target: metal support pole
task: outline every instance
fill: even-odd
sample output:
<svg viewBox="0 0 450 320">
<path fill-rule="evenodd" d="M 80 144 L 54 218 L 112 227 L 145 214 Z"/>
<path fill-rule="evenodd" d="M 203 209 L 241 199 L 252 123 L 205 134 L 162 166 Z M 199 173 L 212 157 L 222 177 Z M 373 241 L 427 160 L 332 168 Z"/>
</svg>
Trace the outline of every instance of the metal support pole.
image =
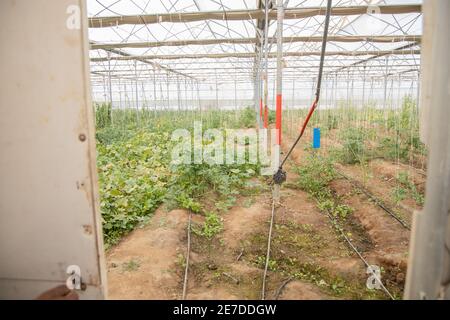
<svg viewBox="0 0 450 320">
<path fill-rule="evenodd" d="M 121 78 L 119 78 L 118 81 L 119 101 L 119 109 L 122 109 L 122 91 L 121 82 Z"/>
<path fill-rule="evenodd" d="M 283 0 L 277 0 L 277 66 L 276 89 L 276 126 L 275 126 L 278 131 L 277 138 L 277 144 L 281 146 L 282 126 L 282 86 L 283 64 L 283 38 L 282 40 L 283 32 L 283 21 L 284 13 Z"/>
<path fill-rule="evenodd" d="M 237 102 L 237 81 L 235 77 L 234 82 L 234 99 L 235 109 L 237 112 L 238 107 Z"/>
<path fill-rule="evenodd" d="M 291 109 L 293 109 L 295 105 L 295 81 L 293 78 L 292 83 L 292 104 Z"/>
<path fill-rule="evenodd" d="M 275 127 L 277 131 L 276 143 L 279 148 L 278 152 L 281 152 L 282 125 L 282 87 L 283 65 L 283 27 L 284 9 L 283 0 L 277 0 L 277 66 L 276 89 L 276 120 Z M 280 202 L 280 185 L 275 183 L 273 191 L 273 198 L 275 202 Z M 281 164 L 278 162 L 277 167 Z"/>
<path fill-rule="evenodd" d="M 201 99 L 200 96 L 200 89 L 198 80 L 197 79 L 196 86 L 197 93 L 198 107 L 199 111 L 200 109 L 201 115 L 202 113 Z"/>
<path fill-rule="evenodd" d="M 125 108 L 128 108 L 129 106 L 127 102 L 128 98 L 128 94 L 126 84 L 126 80 L 123 85 L 124 87 L 124 94 L 125 104 Z"/>
<path fill-rule="evenodd" d="M 154 102 L 154 111 L 156 114 L 157 106 L 157 98 L 156 81 L 156 71 L 154 65 L 153 67 L 153 86 Z"/>
<path fill-rule="evenodd" d="M 110 57 L 111 53 L 109 52 L 107 52 L 108 56 L 108 79 L 109 97 L 109 102 L 112 110 L 113 105 L 112 104 L 112 90 L 111 73 L 111 62 Z"/>
<path fill-rule="evenodd" d="M 135 92 L 136 110 L 136 115 L 137 121 L 139 124 L 139 105 L 138 88 L 138 83 L 137 66 L 137 61 L 134 61 L 135 77 Z"/>
<path fill-rule="evenodd" d="M 106 84 L 106 80 L 104 75 L 102 76 L 103 82 L 103 100 L 106 104 L 106 98 L 107 96 L 106 89 L 107 91 L 106 86 L 107 88 Z"/>
<path fill-rule="evenodd" d="M 365 101 L 365 93 L 366 77 L 366 65 L 364 65 L 363 74 L 363 79 L 362 96 L 362 106 L 364 109 Z"/>
<path fill-rule="evenodd" d="M 417 74 L 417 78 L 416 93 L 416 101 L 414 113 L 415 119 L 417 119 L 419 115 L 420 90 L 420 70 Z"/>
<path fill-rule="evenodd" d="M 188 108 L 188 94 L 187 90 L 188 92 L 187 82 L 187 78 L 184 78 L 184 91 L 185 101 L 184 106 L 186 112 Z"/>
<path fill-rule="evenodd" d="M 180 88 L 179 78 L 178 74 L 176 78 L 177 84 L 177 95 L 178 111 L 182 110 L 181 109 L 181 105 Z"/>
<path fill-rule="evenodd" d="M 219 108 L 219 104 L 218 89 L 218 84 L 217 73 L 217 69 L 215 69 L 215 79 L 216 95 L 216 110 L 220 109 Z"/>
<path fill-rule="evenodd" d="M 135 106 L 137 111 L 139 110 L 139 106 L 138 89 L 138 84 L 137 86 L 138 81 L 137 68 L 137 62 L 135 61 L 134 60 L 135 77 Z"/>
<path fill-rule="evenodd" d="M 387 83 L 388 65 L 388 57 L 386 57 L 386 67 L 384 79 L 384 90 L 383 105 L 383 109 L 386 110 L 387 104 Z"/>
<path fill-rule="evenodd" d="M 148 111 L 148 107 L 146 93 L 145 86 L 144 82 L 141 82 L 141 87 L 142 103 L 142 109 L 146 111 Z"/>
<path fill-rule="evenodd" d="M 335 73 L 334 82 L 334 99 L 333 97 L 334 102 L 336 105 L 336 106 L 338 105 L 337 100 L 337 96 L 338 86 L 337 77 L 338 77 L 337 73 Z"/>
<path fill-rule="evenodd" d="M 164 99 L 162 85 L 162 81 L 159 81 L 159 92 L 161 103 L 161 110 L 164 110 L 164 101 L 163 101 Z"/>
<path fill-rule="evenodd" d="M 450 27 L 450 1 L 434 1 L 426 0 L 423 5 L 424 21 L 424 36 L 422 44 L 422 64 L 421 127 L 421 137 L 428 146 L 429 152 L 425 203 L 422 211 L 414 214 L 405 292 L 405 299 L 450 299 L 450 149 L 450 92 L 449 88 L 450 70 L 450 65 L 448 61 L 448 53 L 450 49 L 450 38 L 448 34 Z"/>
<path fill-rule="evenodd" d="M 264 102 L 263 100 L 264 116 L 263 114 L 264 122 L 263 127 L 268 129 L 268 60 L 268 50 L 269 52 L 268 45 L 268 30 L 269 10 L 268 6 L 270 1 L 266 0 L 265 1 L 265 15 L 264 38 L 264 67 L 265 69 L 263 82 L 264 80 Z"/>
<path fill-rule="evenodd" d="M 254 80 L 253 84 L 254 94 L 254 107 L 256 115 L 256 123 L 259 128 L 260 124 L 260 109 L 259 104 L 260 106 L 260 88 L 259 90 L 260 84 L 259 86 L 260 78 L 260 71 L 259 73 L 260 65 L 260 61 L 257 61 L 258 65 L 255 67 L 253 79 Z"/>
<path fill-rule="evenodd" d="M 399 73 L 398 78 L 398 82 L 397 99 L 397 108 L 400 108 L 401 106 L 401 102 L 402 104 L 401 100 L 402 96 L 401 95 L 401 76 Z"/>
<path fill-rule="evenodd" d="M 194 81 L 195 80 L 191 79 L 191 91 L 190 108 L 192 112 L 195 108 L 194 107 Z"/>
<path fill-rule="evenodd" d="M 349 94 L 350 90 L 350 72 L 348 69 L 347 73 L 346 94 L 346 108 L 349 108 L 350 100 Z"/>
<path fill-rule="evenodd" d="M 166 102 L 167 100 L 166 106 L 166 110 L 169 110 L 170 106 L 170 102 L 169 85 L 169 72 L 166 72 L 166 95 L 167 97 Z"/>
</svg>

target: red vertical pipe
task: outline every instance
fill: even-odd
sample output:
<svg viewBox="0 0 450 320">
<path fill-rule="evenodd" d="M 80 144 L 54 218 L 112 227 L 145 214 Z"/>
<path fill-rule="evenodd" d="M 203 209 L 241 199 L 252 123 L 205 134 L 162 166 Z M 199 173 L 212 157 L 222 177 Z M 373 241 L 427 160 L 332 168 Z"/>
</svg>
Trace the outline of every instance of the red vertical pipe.
<svg viewBox="0 0 450 320">
<path fill-rule="evenodd" d="M 264 128 L 267 129 L 268 127 L 268 108 L 267 104 L 264 108 Z"/>
<path fill-rule="evenodd" d="M 281 139 L 282 131 L 281 133 L 282 123 L 282 94 L 278 94 L 276 98 L 276 119 L 277 139 L 277 144 L 280 145 L 281 145 Z"/>
</svg>

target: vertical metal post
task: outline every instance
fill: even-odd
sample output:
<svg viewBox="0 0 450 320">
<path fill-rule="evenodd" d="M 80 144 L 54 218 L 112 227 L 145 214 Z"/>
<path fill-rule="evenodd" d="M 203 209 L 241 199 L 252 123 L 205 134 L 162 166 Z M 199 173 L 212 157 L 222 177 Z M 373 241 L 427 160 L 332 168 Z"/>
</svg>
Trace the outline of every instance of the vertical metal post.
<svg viewBox="0 0 450 320">
<path fill-rule="evenodd" d="M 450 299 L 450 203 L 450 92 L 449 88 L 450 72 L 450 65 L 448 61 L 448 53 L 450 49 L 450 39 L 448 35 L 450 28 L 450 1 L 434 1 L 426 0 L 423 5 L 424 23 L 424 35 L 422 43 L 422 62 L 421 127 L 421 137 L 428 146 L 429 152 L 425 203 L 422 211 L 414 214 L 411 242 L 405 292 L 405 299 Z"/>
<path fill-rule="evenodd" d="M 106 104 L 107 95 L 106 91 L 107 89 L 106 80 L 104 75 L 102 76 L 103 82 L 103 100 Z"/>
<path fill-rule="evenodd" d="M 134 60 L 135 77 L 135 104 L 137 112 L 139 109 L 139 105 L 138 90 L 138 83 L 137 66 L 137 62 L 135 61 Z"/>
<path fill-rule="evenodd" d="M 181 105 L 180 88 L 179 78 L 178 74 L 176 78 L 177 84 L 177 95 L 178 111 L 182 110 L 181 109 Z"/>
<path fill-rule="evenodd" d="M 392 76 L 391 81 L 390 99 L 389 104 L 389 110 L 393 110 L 392 109 L 394 105 L 394 76 Z"/>
<path fill-rule="evenodd" d="M 121 79 L 119 76 L 118 81 L 119 101 L 119 109 L 122 109 L 122 90 L 121 83 Z"/>
<path fill-rule="evenodd" d="M 161 110 L 164 110 L 164 98 L 162 86 L 162 76 L 161 74 L 161 78 L 159 82 L 159 94 L 161 102 Z"/>
<path fill-rule="evenodd" d="M 398 84 L 397 101 L 397 108 L 400 108 L 401 106 L 402 101 L 400 100 L 402 99 L 401 92 L 401 74 L 399 74 L 398 77 Z"/>
<path fill-rule="evenodd" d="M 289 108 L 293 109 L 295 105 L 295 79 L 293 79 L 292 82 L 292 106 Z"/>
<path fill-rule="evenodd" d="M 338 86 L 337 77 L 338 77 L 337 73 L 335 73 L 334 82 L 334 102 L 337 106 L 338 103 L 337 102 L 337 96 Z"/>
<path fill-rule="evenodd" d="M 237 80 L 235 77 L 234 82 L 234 98 L 235 110 L 239 109 L 238 108 L 237 101 Z"/>
<path fill-rule="evenodd" d="M 191 91 L 190 108 L 192 112 L 194 109 L 194 81 L 192 78 L 190 82 Z"/>
<path fill-rule="evenodd" d="M 108 79 L 109 97 L 109 102 L 112 110 L 112 89 L 111 72 L 111 62 L 110 58 L 111 54 L 110 52 L 107 52 L 108 62 Z"/>
<path fill-rule="evenodd" d="M 260 80 L 261 56 L 261 53 L 260 48 L 258 53 L 257 51 L 257 56 L 254 61 L 258 64 L 255 67 L 253 77 L 254 83 L 254 106 L 256 117 L 256 123 L 259 128 L 261 127 L 261 112 L 260 103 L 261 99 Z"/>
<path fill-rule="evenodd" d="M 282 126 L 282 86 L 283 64 L 283 23 L 284 13 L 283 0 L 277 0 L 277 66 L 276 89 L 276 129 L 278 130 L 277 139 L 277 144 L 281 146 Z"/>
<path fill-rule="evenodd" d="M 136 110 L 136 114 L 137 122 L 139 122 L 139 105 L 138 88 L 138 83 L 137 66 L 137 61 L 134 61 L 135 77 L 135 92 Z"/>
<path fill-rule="evenodd" d="M 146 94 L 145 85 L 144 81 L 141 82 L 141 87 L 142 103 L 142 109 L 146 111 L 148 111 L 148 106 Z"/>
<path fill-rule="evenodd" d="M 350 90 L 350 72 L 349 70 L 347 71 L 346 92 L 347 90 L 346 95 L 346 104 L 347 104 L 346 108 L 349 108 L 350 100 L 350 95 L 349 97 L 350 93 L 349 94 Z"/>
<path fill-rule="evenodd" d="M 218 84 L 217 73 L 217 69 L 215 69 L 215 79 L 216 95 L 216 110 L 220 109 L 219 108 L 219 104 L 218 89 Z"/>
<path fill-rule="evenodd" d="M 416 101 L 414 113 L 415 119 L 417 119 L 419 115 L 419 104 L 420 98 L 420 70 L 417 74 L 417 78 L 416 93 Z"/>
<path fill-rule="evenodd" d="M 110 52 L 107 52 L 108 62 L 108 81 L 109 97 L 110 109 L 110 113 L 111 125 L 113 120 L 112 117 L 113 104 L 112 99 L 112 89 L 111 70 L 111 62 L 110 58 L 111 54 Z"/>
<path fill-rule="evenodd" d="M 362 95 L 362 106 L 364 109 L 365 101 L 365 93 L 366 77 L 366 65 L 364 65 L 363 74 L 363 78 Z"/>
<path fill-rule="evenodd" d="M 278 148 L 275 152 L 281 153 L 282 122 L 282 92 L 283 60 L 283 27 L 284 9 L 283 0 L 277 0 L 277 66 L 276 89 L 276 120 L 275 127 L 277 131 L 276 142 Z M 280 184 L 274 184 L 273 194 L 273 198 L 275 202 L 280 202 Z M 278 161 L 277 165 L 278 167 L 280 164 Z M 279 162 L 279 154 L 278 156 L 278 160 Z"/>
<path fill-rule="evenodd" d="M 188 94 L 187 90 L 188 92 L 187 82 L 187 78 L 184 78 L 184 91 L 185 101 L 184 106 L 186 112 L 188 108 Z"/>
<path fill-rule="evenodd" d="M 167 99 L 166 110 L 169 110 L 170 108 L 170 101 L 169 84 L 169 73 L 167 70 L 166 75 L 166 93 Z"/>
<path fill-rule="evenodd" d="M 268 50 L 269 52 L 268 45 L 268 30 L 269 10 L 268 5 L 269 1 L 265 0 L 265 15 L 264 38 L 264 67 L 265 69 L 263 82 L 264 80 L 264 100 L 262 104 L 263 108 L 264 108 L 263 113 L 264 122 L 263 126 L 264 128 L 268 128 Z"/>
<path fill-rule="evenodd" d="M 388 57 L 386 57 L 386 68 L 384 78 L 384 88 L 383 105 L 383 109 L 385 110 L 387 106 L 387 83 L 388 65 Z"/>
<path fill-rule="evenodd" d="M 200 111 L 201 113 L 202 111 L 201 101 L 200 94 L 200 89 L 198 79 L 196 83 L 197 94 L 198 108 Z"/>
<path fill-rule="evenodd" d="M 153 66 L 153 86 L 154 102 L 154 111 L 156 114 L 157 106 L 157 98 L 156 81 L 156 72 L 154 64 Z"/>
<path fill-rule="evenodd" d="M 127 88 L 126 84 L 126 80 L 123 85 L 124 87 L 124 94 L 125 104 L 125 108 L 128 108 L 129 106 L 127 102 L 128 96 Z"/>
</svg>

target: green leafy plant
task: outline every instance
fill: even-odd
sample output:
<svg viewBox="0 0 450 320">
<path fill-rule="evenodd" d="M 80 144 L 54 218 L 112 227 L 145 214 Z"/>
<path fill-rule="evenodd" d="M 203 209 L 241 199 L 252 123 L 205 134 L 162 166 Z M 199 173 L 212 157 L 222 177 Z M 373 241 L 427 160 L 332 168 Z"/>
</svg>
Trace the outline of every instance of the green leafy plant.
<svg viewBox="0 0 450 320">
<path fill-rule="evenodd" d="M 191 230 L 196 234 L 210 239 L 213 237 L 223 230 L 223 222 L 220 216 L 213 212 L 207 212 L 205 216 L 205 220 L 202 226 L 200 227 L 195 227 Z"/>
<path fill-rule="evenodd" d="M 134 229 L 136 225 L 146 222 L 149 217 L 163 201 L 166 192 L 169 173 L 166 164 L 169 160 L 169 154 L 170 148 L 167 142 L 169 140 L 166 133 L 159 133 L 143 131 L 137 133 L 130 139 L 107 145 L 97 144 L 98 153 L 97 160 L 99 176 L 100 198 L 100 207 L 102 214 L 104 236 L 106 247 L 114 244 L 125 234 Z"/>
<path fill-rule="evenodd" d="M 94 104 L 95 116 L 96 124 L 96 128 L 104 128 L 110 125 L 111 125 L 112 115 L 112 111 L 111 104 L 107 103 L 104 103 L 100 104 Z"/>
<path fill-rule="evenodd" d="M 335 169 L 334 170 L 332 159 L 320 157 L 314 154 L 309 154 L 306 156 L 305 163 L 300 167 L 295 169 L 299 175 L 299 177 L 297 182 L 300 188 L 311 194 L 318 199 L 330 197 L 330 192 L 327 186 L 336 176 Z"/>
<path fill-rule="evenodd" d="M 140 263 L 137 261 L 133 259 L 123 264 L 122 267 L 123 271 L 125 271 L 129 272 L 138 270 L 140 266 Z"/>
<path fill-rule="evenodd" d="M 394 199 L 398 202 L 405 199 L 408 195 L 412 197 L 418 205 L 422 206 L 424 203 L 424 194 L 420 193 L 413 181 L 411 181 L 409 177 L 408 172 L 403 171 L 398 173 L 396 179 L 399 184 L 394 190 Z"/>
<path fill-rule="evenodd" d="M 341 161 L 347 164 L 364 163 L 366 159 L 366 151 L 364 143 L 365 141 L 365 133 L 363 129 L 359 128 L 346 128 L 341 134 L 342 145 L 343 145 L 341 152 Z"/>
</svg>

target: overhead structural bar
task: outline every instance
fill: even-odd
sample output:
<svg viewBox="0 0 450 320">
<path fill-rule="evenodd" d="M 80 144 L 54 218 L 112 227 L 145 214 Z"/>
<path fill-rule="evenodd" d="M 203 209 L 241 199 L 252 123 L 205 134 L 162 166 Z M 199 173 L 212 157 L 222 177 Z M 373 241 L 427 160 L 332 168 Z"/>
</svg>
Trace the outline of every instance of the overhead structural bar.
<svg viewBox="0 0 450 320">
<path fill-rule="evenodd" d="M 102 49 L 107 52 L 113 53 L 118 55 L 126 60 L 136 60 L 143 63 L 147 64 L 152 65 L 153 68 L 167 71 L 168 72 L 183 76 L 188 78 L 195 79 L 195 78 L 191 76 L 172 69 L 168 67 L 162 65 L 153 61 L 149 61 L 146 59 L 137 57 L 135 58 L 130 54 L 118 49 L 106 48 Z M 90 41 L 91 46 L 97 44 L 95 43 L 97 42 Z M 111 60 L 115 60 L 110 57 L 105 60 L 106 61 Z"/>
<path fill-rule="evenodd" d="M 219 72 L 227 72 L 227 76 L 230 73 L 226 70 L 234 71 L 238 74 L 243 72 L 251 72 L 253 67 L 251 66 L 245 66 L 239 68 L 233 67 L 203 68 L 183 68 L 177 69 L 180 71 L 201 72 L 204 70 L 208 71 L 215 70 Z M 283 66 L 284 72 L 296 72 L 299 70 L 311 70 L 311 66 L 294 66 L 286 65 L 288 66 Z M 365 68 L 371 71 L 384 71 L 386 70 L 385 66 L 371 66 Z M 111 70 L 114 74 L 118 74 L 130 72 L 134 72 L 134 69 L 117 69 L 115 70 Z M 96 69 L 90 71 L 100 74 L 106 74 L 110 71 L 106 69 Z M 389 70 L 392 70 L 396 68 L 401 69 L 405 69 L 406 65 L 394 65 L 390 66 Z M 407 67 L 420 67 L 420 64 L 408 64 Z M 139 69 L 137 70 L 141 73 L 152 72 L 148 70 Z M 325 65 L 324 68 L 334 68 L 337 66 L 329 65 Z M 268 67 L 268 70 L 276 70 L 276 67 Z M 355 66 L 355 68 L 364 68 L 359 66 Z M 204 74 L 208 74 L 205 71 Z M 162 74 L 161 72 L 157 74 Z"/>
<path fill-rule="evenodd" d="M 225 38 L 221 39 L 204 39 L 160 41 L 146 42 L 96 43 L 91 45 L 91 49 L 102 49 L 125 48 L 147 48 L 169 46 L 202 45 L 227 44 L 254 44 L 260 41 L 256 38 Z M 385 36 L 367 36 L 363 35 L 353 36 L 348 36 L 337 35 L 328 37 L 328 42 L 364 42 L 383 43 L 406 42 L 421 42 L 421 35 L 407 35 Z M 320 42 L 323 38 L 319 36 L 292 36 L 290 37 L 283 37 L 283 43 L 310 42 Z M 269 41 L 274 41 L 274 38 L 269 38 Z"/>
<path fill-rule="evenodd" d="M 244 53 L 228 53 L 206 54 L 196 54 L 174 55 L 152 55 L 111 57 L 110 60 L 131 60 L 148 59 L 165 60 L 188 59 L 201 59 L 205 58 L 210 59 L 235 58 L 254 58 L 256 53 L 246 52 Z M 331 56 L 373 56 L 396 55 L 419 55 L 421 50 L 387 50 L 385 51 L 332 51 L 326 52 L 326 55 Z M 316 56 L 320 56 L 321 52 L 319 51 L 314 51 L 310 52 L 287 52 L 283 53 L 284 57 L 290 56 L 295 57 Z M 97 62 L 108 61 L 108 57 L 103 57 L 99 58 L 91 58 L 91 62 Z M 276 53 L 269 53 L 268 58 L 276 58 Z"/>
<path fill-rule="evenodd" d="M 89 18 L 89 28 L 98 28 L 111 27 L 126 24 L 139 25 L 161 23 L 163 22 L 182 23 L 209 20 L 243 20 L 264 19 L 264 10 L 255 9 L 253 10 L 234 10 L 224 11 L 192 12 L 167 13 L 157 14 L 131 15 L 100 17 L 93 17 Z M 330 15 L 337 16 L 344 16 L 368 14 L 376 13 L 379 14 L 394 14 L 417 13 L 421 12 L 421 4 L 404 4 L 400 5 L 388 5 L 350 6 L 334 7 Z M 288 8 L 284 10 L 284 19 L 299 19 L 321 15 L 325 15 L 326 7 L 311 7 L 309 8 Z M 277 9 L 272 9 L 269 13 L 269 20 L 275 20 L 277 17 Z"/>
<path fill-rule="evenodd" d="M 338 72 L 348 68 L 351 68 L 358 65 L 362 65 L 365 64 L 370 61 L 378 58 L 382 56 L 387 56 L 390 54 L 388 53 L 380 55 L 375 55 L 366 59 L 355 62 L 345 66 L 341 67 L 334 71 Z M 411 48 L 419 44 L 414 42 L 412 43 L 395 48 L 394 50 L 399 51 L 403 51 L 407 49 Z"/>
</svg>

